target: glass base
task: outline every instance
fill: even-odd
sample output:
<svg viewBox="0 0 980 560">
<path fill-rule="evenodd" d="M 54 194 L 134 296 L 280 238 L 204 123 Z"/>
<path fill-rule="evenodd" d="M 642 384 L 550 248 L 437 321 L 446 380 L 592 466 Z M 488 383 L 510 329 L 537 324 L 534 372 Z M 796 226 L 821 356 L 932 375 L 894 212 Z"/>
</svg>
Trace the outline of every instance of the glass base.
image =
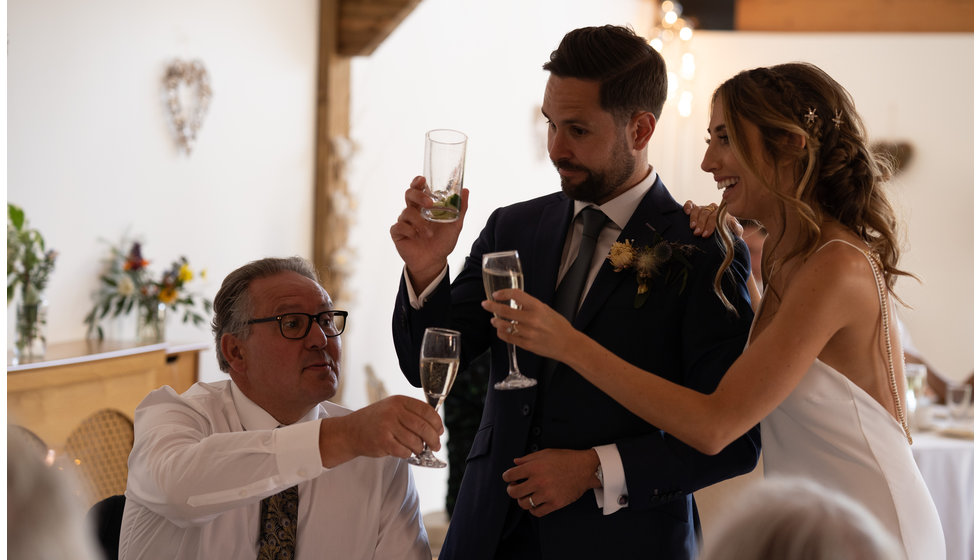
<svg viewBox="0 0 980 560">
<path fill-rule="evenodd" d="M 448 207 L 434 207 L 430 209 L 426 208 L 421 211 L 422 216 L 427 220 L 431 222 L 442 223 L 449 223 L 457 221 L 459 212 L 456 208 Z"/>
<path fill-rule="evenodd" d="M 503 380 L 493 385 L 496 390 L 511 390 L 528 388 L 537 385 L 537 379 L 529 378 L 519 373 L 511 373 Z"/>
<path fill-rule="evenodd" d="M 448 465 L 433 455 L 430 449 L 426 448 L 421 454 L 414 455 L 406 460 L 408 463 L 413 465 L 434 468 L 444 468 Z"/>
</svg>

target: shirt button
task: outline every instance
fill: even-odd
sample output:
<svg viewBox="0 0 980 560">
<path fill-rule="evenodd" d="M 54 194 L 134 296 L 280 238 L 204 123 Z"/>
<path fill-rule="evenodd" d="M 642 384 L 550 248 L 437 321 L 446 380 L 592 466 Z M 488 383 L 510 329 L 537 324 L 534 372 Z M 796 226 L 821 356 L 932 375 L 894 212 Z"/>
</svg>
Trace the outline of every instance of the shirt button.
<svg viewBox="0 0 980 560">
<path fill-rule="evenodd" d="M 618 498 L 618 504 L 621 506 L 626 506 L 628 503 L 628 496 L 624 495 L 620 495 Z"/>
<path fill-rule="evenodd" d="M 531 452 L 536 452 L 540 449 L 539 448 L 537 444 L 533 444 L 529 446 L 530 453 Z"/>
<path fill-rule="evenodd" d="M 306 469 L 302 469 L 298 470 L 297 474 L 302 477 L 306 477 L 307 476 L 307 472 Z"/>
<path fill-rule="evenodd" d="M 239 495 L 241 497 L 245 497 L 247 496 L 247 492 L 244 490 L 240 490 Z"/>
<path fill-rule="evenodd" d="M 524 404 L 522 408 L 522 414 L 527 417 L 530 413 L 530 407 L 528 404 Z"/>
<path fill-rule="evenodd" d="M 532 435 L 535 436 L 540 436 L 542 432 L 541 428 L 538 426 L 534 426 L 531 431 Z"/>
</svg>

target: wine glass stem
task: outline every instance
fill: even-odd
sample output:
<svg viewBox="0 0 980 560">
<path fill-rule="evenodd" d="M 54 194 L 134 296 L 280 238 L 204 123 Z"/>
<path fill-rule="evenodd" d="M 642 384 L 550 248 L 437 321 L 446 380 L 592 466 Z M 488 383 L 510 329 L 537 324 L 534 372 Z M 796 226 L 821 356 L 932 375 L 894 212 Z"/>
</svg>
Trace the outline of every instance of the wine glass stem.
<svg viewBox="0 0 980 560">
<path fill-rule="evenodd" d="M 516 353 L 516 349 L 513 343 L 507 343 L 507 347 L 509 359 L 509 373 L 514 374 L 520 374 L 517 362 Z"/>
</svg>

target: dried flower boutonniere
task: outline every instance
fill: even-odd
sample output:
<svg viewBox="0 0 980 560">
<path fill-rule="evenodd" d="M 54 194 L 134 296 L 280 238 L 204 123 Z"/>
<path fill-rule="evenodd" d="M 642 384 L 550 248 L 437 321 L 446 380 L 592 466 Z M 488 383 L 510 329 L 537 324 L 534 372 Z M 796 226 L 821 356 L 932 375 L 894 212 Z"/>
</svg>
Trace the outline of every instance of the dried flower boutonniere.
<svg viewBox="0 0 980 560">
<path fill-rule="evenodd" d="M 654 242 L 651 246 L 634 247 L 632 240 L 614 243 L 607 258 L 617 272 L 632 268 L 636 270 L 637 292 L 633 306 L 638 309 L 643 306 L 649 295 L 650 283 L 655 277 L 662 276 L 666 285 L 674 278 L 680 278 L 680 285 L 678 293 L 682 293 L 686 287 L 688 273 L 692 266 L 686 257 L 697 248 L 693 245 L 667 241 L 650 225 L 646 224 L 654 234 Z M 680 270 L 669 266 L 673 261 L 681 264 Z"/>
</svg>

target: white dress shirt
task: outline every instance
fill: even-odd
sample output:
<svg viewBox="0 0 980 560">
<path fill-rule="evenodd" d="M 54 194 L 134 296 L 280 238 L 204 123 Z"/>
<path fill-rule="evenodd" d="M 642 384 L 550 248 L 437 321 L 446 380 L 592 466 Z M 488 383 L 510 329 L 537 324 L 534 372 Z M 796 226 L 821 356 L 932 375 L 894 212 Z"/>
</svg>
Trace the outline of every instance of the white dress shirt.
<svg viewBox="0 0 980 560">
<path fill-rule="evenodd" d="M 645 178 L 639 183 L 617 197 L 600 206 L 578 201 L 574 201 L 574 216 L 565 239 L 562 262 L 558 277 L 559 284 L 576 257 L 581 243 L 584 226 L 582 221 L 576 218 L 585 206 L 596 206 L 609 218 L 598 237 L 588 277 L 579 304 L 584 300 L 596 276 L 612 246 L 644 197 L 656 181 L 657 175 L 651 165 Z M 628 490 L 621 458 L 615 443 L 595 447 L 603 470 L 604 487 L 594 489 L 597 506 L 602 509 L 604 515 L 609 515 L 628 505 Z M 405 268 L 403 273 L 411 306 L 419 310 L 423 303 L 436 288 L 448 271 L 448 265 L 422 292 L 417 294 Z"/>
<path fill-rule="evenodd" d="M 431 558 L 414 481 L 405 461 L 391 457 L 378 459 L 360 457 L 330 469 L 323 468 L 319 452 L 319 419 L 346 415 L 351 411 L 329 402 L 323 402 L 295 424 L 278 428 L 278 421 L 244 395 L 231 380 L 197 384 L 179 396 L 169 385 L 151 392 L 135 410 L 135 442 L 130 458 L 125 511 L 120 534 L 120 559 L 249 559 L 258 556 L 260 500 L 298 484 L 299 498 L 296 559 Z"/>
</svg>

